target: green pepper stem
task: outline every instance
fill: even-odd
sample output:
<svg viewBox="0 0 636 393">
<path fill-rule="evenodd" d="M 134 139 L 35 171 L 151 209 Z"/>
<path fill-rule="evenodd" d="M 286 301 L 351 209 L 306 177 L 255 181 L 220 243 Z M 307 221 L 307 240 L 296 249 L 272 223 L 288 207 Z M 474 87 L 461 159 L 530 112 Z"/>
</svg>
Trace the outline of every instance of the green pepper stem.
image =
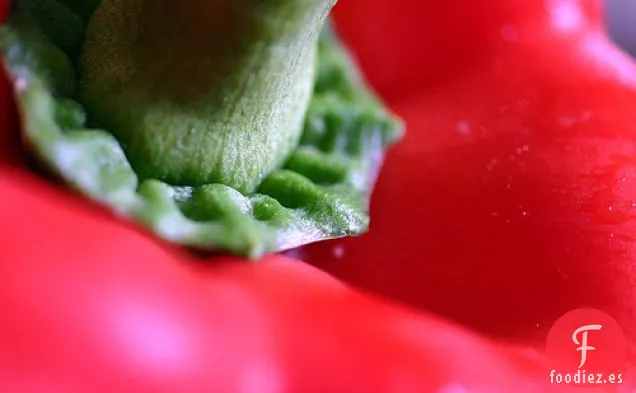
<svg viewBox="0 0 636 393">
<path fill-rule="evenodd" d="M 104 0 L 91 19 L 81 61 L 80 99 L 86 107 L 91 122 L 112 132 L 121 142 L 134 168 L 141 178 L 156 178 L 172 184 L 187 185 L 221 183 L 245 192 L 252 192 L 268 174 L 281 165 L 298 142 L 313 89 L 316 47 L 320 31 L 334 0 Z"/>
</svg>

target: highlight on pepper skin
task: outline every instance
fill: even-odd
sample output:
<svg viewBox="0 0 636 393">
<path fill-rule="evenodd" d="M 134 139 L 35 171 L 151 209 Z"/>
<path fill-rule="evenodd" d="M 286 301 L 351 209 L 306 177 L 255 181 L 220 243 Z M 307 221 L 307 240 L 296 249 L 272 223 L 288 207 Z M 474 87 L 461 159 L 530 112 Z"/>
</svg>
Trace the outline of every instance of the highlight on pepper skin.
<svg viewBox="0 0 636 393">
<path fill-rule="evenodd" d="M 0 299 L 0 391 L 23 393 L 407 392 L 438 393 L 522 393 L 579 392 L 574 375 L 607 375 L 608 382 L 587 389 L 597 393 L 632 393 L 636 388 L 633 208 L 636 197 L 633 170 L 636 93 L 636 64 L 612 41 L 604 24 L 601 0 L 460 0 L 449 2 L 412 0 L 228 1 L 14 0 L 0 0 Z M 615 42 L 627 42 L 611 27 Z M 616 15 L 614 0 L 605 17 Z"/>
</svg>

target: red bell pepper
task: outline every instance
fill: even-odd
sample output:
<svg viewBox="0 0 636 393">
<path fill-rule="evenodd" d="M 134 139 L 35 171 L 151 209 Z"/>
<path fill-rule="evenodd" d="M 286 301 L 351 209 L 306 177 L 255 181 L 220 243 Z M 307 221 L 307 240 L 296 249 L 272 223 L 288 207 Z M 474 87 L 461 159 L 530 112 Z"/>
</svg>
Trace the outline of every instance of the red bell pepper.
<svg viewBox="0 0 636 393">
<path fill-rule="evenodd" d="M 366 236 L 310 246 L 300 256 L 353 285 L 447 316 L 491 335 L 544 344 L 547 331 L 559 316 L 578 307 L 596 307 L 617 318 L 629 336 L 632 353 L 636 347 L 636 271 L 633 264 L 636 259 L 636 171 L 636 142 L 636 64 L 610 40 L 604 29 L 600 1 L 548 0 L 429 2 L 402 0 L 398 6 L 382 1 L 366 1 L 362 13 L 353 1 L 340 5 L 341 32 L 350 42 L 375 85 L 410 126 L 405 140 L 392 151 L 379 180 L 372 209 L 372 229 Z"/>
<path fill-rule="evenodd" d="M 426 24 L 421 18 L 445 16 L 448 6 L 438 2 L 364 0 L 363 22 L 352 10 L 354 2 L 341 2 L 338 17 L 345 36 L 354 44 L 372 79 L 411 127 L 406 140 L 389 159 L 375 198 L 373 229 L 369 235 L 343 242 L 329 242 L 298 251 L 304 258 L 357 285 L 446 315 L 497 335 L 528 337 L 527 319 L 547 321 L 580 304 L 601 306 L 625 322 L 633 309 L 629 270 L 617 275 L 630 260 L 629 220 L 597 223 L 604 196 L 581 201 L 586 190 L 605 190 L 593 180 L 613 186 L 614 174 L 586 175 L 624 147 L 629 153 L 629 105 L 636 98 L 631 87 L 608 68 L 599 68 L 593 49 L 622 58 L 588 18 L 579 30 L 559 33 L 534 3 L 522 0 L 523 12 L 496 0 L 461 1 L 489 13 L 468 13 L 461 28 L 465 44 L 446 29 L 445 18 Z M 33 175 L 15 160 L 18 145 L 9 89 L 2 84 L 0 148 L 0 306 L 5 320 L 0 325 L 0 390 L 14 392 L 452 392 L 570 392 L 570 388 L 549 384 L 548 368 L 540 351 L 490 341 L 434 317 L 360 294 L 335 279 L 299 261 L 275 255 L 251 265 L 233 258 L 197 259 L 157 241 L 76 196 Z M 366 46 L 354 26 L 382 29 L 382 39 L 364 34 L 375 46 Z M 436 57 L 414 48 L 426 41 L 429 32 Z M 617 203 L 628 200 L 629 182 L 615 191 Z M 598 38 L 596 49 L 582 46 L 587 35 Z M 632 75 L 632 64 L 623 60 L 625 76 Z M 521 309 L 505 308 L 504 301 L 516 301 Z M 580 119 L 582 108 L 589 108 L 592 118 Z M 377 52 L 396 64 L 382 64 Z M 573 123 L 556 128 L 566 116 Z M 515 210 L 521 200 L 527 215 Z M 593 391 L 617 391 L 606 385 Z M 553 65 L 567 59 L 568 68 Z M 517 42 L 503 42 L 513 37 L 516 26 Z M 598 294 L 585 294 L 590 285 Z M 592 287 L 588 279 L 602 280 Z"/>
<path fill-rule="evenodd" d="M 277 255 L 254 264 L 223 257 L 204 264 L 161 245 L 63 191 L 52 188 L 22 170 L 3 166 L 0 179 L 2 231 L 0 305 L 5 321 L 0 329 L 0 362 L 3 372 L 0 382 L 3 391 L 20 392 L 288 392 L 308 391 L 333 392 L 535 392 L 562 391 L 563 387 L 549 385 L 548 368 L 537 351 L 509 348 L 491 343 L 428 315 L 417 315 L 396 305 L 366 298 L 312 267 Z"/>
</svg>

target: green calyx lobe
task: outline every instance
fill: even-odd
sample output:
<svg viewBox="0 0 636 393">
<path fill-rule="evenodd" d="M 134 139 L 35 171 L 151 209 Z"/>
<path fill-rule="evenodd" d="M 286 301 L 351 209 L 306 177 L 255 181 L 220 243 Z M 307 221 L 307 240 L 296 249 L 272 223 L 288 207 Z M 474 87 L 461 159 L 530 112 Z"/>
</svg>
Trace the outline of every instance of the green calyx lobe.
<svg viewBox="0 0 636 393">
<path fill-rule="evenodd" d="M 356 65 L 329 24 L 320 28 L 333 2 L 318 0 L 167 1 L 113 0 L 14 0 L 9 19 L 0 26 L 0 60 L 10 80 L 21 119 L 21 137 L 33 157 L 77 192 L 123 218 L 136 221 L 158 237 L 178 245 L 216 252 L 228 252 L 255 258 L 267 252 L 281 251 L 322 240 L 365 233 L 369 224 L 369 198 L 385 152 L 402 134 L 402 123 L 386 109 L 367 86 Z M 302 98 L 310 89 L 309 106 Z M 302 134 L 294 125 L 303 122 Z"/>
<path fill-rule="evenodd" d="M 120 141 L 133 168 L 141 179 L 156 179 L 176 185 L 224 184 L 244 193 L 253 192 L 272 171 L 280 167 L 298 145 L 303 129 L 305 117 L 314 89 L 317 43 L 321 29 L 334 0 L 103 0 L 89 21 L 79 64 L 79 97 L 93 125 L 109 130 Z"/>
</svg>

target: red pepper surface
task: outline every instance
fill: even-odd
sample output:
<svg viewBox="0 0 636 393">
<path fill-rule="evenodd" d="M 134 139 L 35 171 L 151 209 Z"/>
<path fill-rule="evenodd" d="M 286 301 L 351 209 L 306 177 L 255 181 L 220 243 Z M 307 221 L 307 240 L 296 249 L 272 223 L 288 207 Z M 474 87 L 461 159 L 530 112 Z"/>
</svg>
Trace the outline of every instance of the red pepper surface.
<svg viewBox="0 0 636 393">
<path fill-rule="evenodd" d="M 431 316 L 359 294 L 333 278 L 297 260 L 274 255 L 252 265 L 229 257 L 199 261 L 155 240 L 66 191 L 33 175 L 17 160 L 17 134 L 7 86 L 3 80 L 0 161 L 0 306 L 5 320 L 0 326 L 0 390 L 15 392 L 302 392 L 531 392 L 570 391 L 562 386 L 549 385 L 548 369 L 541 354 L 484 339 Z M 468 167 L 500 145 L 493 136 L 487 144 L 474 140 L 462 151 L 446 151 L 462 142 L 448 127 L 448 113 L 477 105 L 487 114 L 495 107 L 495 86 L 488 84 L 490 62 L 477 66 L 468 74 L 443 76 L 444 65 L 419 75 L 405 72 L 401 89 L 394 74 L 387 78 L 378 70 L 416 70 L 425 63 L 411 42 L 395 40 L 391 49 L 384 47 L 397 66 L 367 64 L 371 79 L 405 117 L 411 128 L 406 140 L 390 158 L 373 205 L 377 211 L 371 234 L 348 242 L 334 254 L 334 241 L 300 251 L 317 265 L 336 272 L 341 277 L 372 290 L 436 310 L 466 322 L 460 313 L 461 299 L 470 298 L 487 313 L 515 328 L 519 318 L 494 313 L 499 301 L 475 285 L 461 288 L 451 286 L 453 274 L 460 282 L 467 274 L 466 255 L 482 252 L 491 257 L 489 238 L 503 233 L 479 232 L 484 248 L 473 248 L 480 242 L 468 237 L 462 255 L 457 243 L 445 243 L 447 252 L 429 253 L 435 245 L 435 228 L 444 234 L 459 228 L 469 235 L 476 216 L 460 217 L 468 212 L 463 197 L 494 206 L 495 187 L 472 179 L 466 168 L 446 155 L 464 153 Z M 427 16 L 434 1 L 420 7 L 409 1 L 391 2 L 400 15 L 372 13 L 390 2 L 365 0 L 366 21 L 357 23 L 346 1 L 340 5 L 340 25 L 358 49 L 364 64 L 374 57 L 355 36 L 354 23 L 361 28 L 395 17 L 394 23 Z M 524 277 L 518 269 L 548 271 L 537 259 L 528 265 L 511 262 L 505 271 L 498 259 L 482 260 L 479 268 L 510 287 L 552 284 L 537 273 Z M 404 297 L 394 281 L 411 271 L 416 277 L 402 277 L 415 297 Z M 527 58 L 518 57 L 504 72 L 524 74 Z M 439 71 L 439 86 L 435 91 L 423 84 L 427 73 Z M 609 79 L 604 90 L 609 99 L 620 92 L 623 85 Z M 459 65 L 490 51 L 481 48 L 463 59 L 447 52 Z M 422 204 L 442 201 L 451 198 L 433 216 Z M 482 0 L 472 3 L 506 11 L 501 2 Z M 416 302 L 432 295 L 432 285 L 439 291 L 428 304 Z M 514 110 L 507 121 L 512 128 L 519 126 Z M 427 194 L 438 183 L 447 194 Z M 490 18 L 471 13 L 477 26 Z M 434 160 L 441 162 L 437 178 L 431 168 Z M 626 113 L 624 104 L 605 115 Z M 384 285 L 374 285 L 373 276 L 386 278 Z M 514 94 L 515 85 L 496 87 Z M 520 244 L 497 243 L 504 250 Z M 434 276 L 432 256 L 440 263 Z M 527 312 L 555 312 L 549 307 Z M 429 29 L 444 29 L 446 24 L 440 22 Z M 426 275 L 420 274 L 420 266 L 429 266 Z M 542 165 L 529 169 L 544 174 Z M 617 391 L 609 386 L 594 391 Z M 374 43 L 381 49 L 388 40 Z M 447 286 L 434 282 L 443 277 Z M 539 276 L 544 282 L 528 282 Z"/>
<path fill-rule="evenodd" d="M 469 392 L 549 392 L 547 368 L 537 354 L 495 345 L 430 316 L 420 315 L 357 294 L 332 278 L 300 262 L 274 256 L 255 264 L 222 258 L 205 265 L 161 247 L 152 240 L 98 212 L 88 205 L 21 172 L 3 168 L 0 184 L 3 200 L 0 222 L 12 224 L 3 228 L 0 303 L 5 320 L 2 326 L 0 363 L 6 375 L 0 376 L 1 390 L 15 392 L 266 392 L 436 392 L 463 387 Z"/>
<path fill-rule="evenodd" d="M 636 64 L 609 40 L 603 25 L 601 1 L 586 0 L 438 1 L 403 0 L 396 2 L 365 0 L 363 13 L 355 0 L 340 5 L 341 31 L 356 52 L 371 81 L 404 119 L 409 127 L 405 140 L 390 153 L 374 194 L 371 231 L 364 237 L 314 245 L 301 252 L 299 256 L 355 286 L 449 317 L 491 335 L 544 345 L 548 329 L 559 316 L 578 307 L 596 307 L 618 319 L 633 345 L 636 338 L 636 157 Z"/>
</svg>

